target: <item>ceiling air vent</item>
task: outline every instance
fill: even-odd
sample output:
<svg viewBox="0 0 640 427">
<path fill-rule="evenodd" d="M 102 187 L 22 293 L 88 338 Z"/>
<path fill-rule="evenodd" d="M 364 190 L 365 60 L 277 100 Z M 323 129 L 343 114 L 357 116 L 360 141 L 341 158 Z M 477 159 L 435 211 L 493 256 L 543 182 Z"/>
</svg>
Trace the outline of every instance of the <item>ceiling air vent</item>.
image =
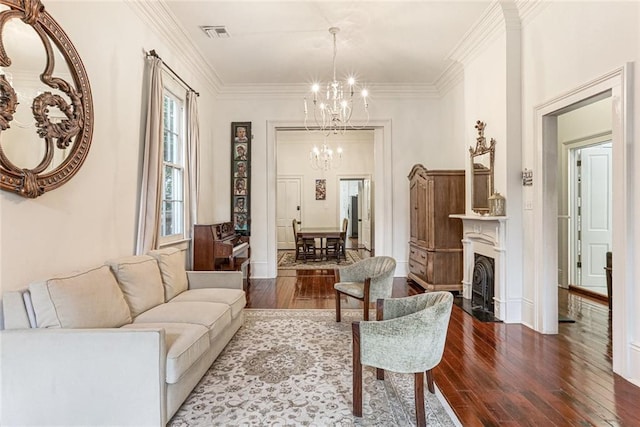
<svg viewBox="0 0 640 427">
<path fill-rule="evenodd" d="M 207 36 L 214 39 L 219 38 L 227 38 L 231 37 L 225 26 L 202 26 L 200 27 L 207 35 Z"/>
</svg>

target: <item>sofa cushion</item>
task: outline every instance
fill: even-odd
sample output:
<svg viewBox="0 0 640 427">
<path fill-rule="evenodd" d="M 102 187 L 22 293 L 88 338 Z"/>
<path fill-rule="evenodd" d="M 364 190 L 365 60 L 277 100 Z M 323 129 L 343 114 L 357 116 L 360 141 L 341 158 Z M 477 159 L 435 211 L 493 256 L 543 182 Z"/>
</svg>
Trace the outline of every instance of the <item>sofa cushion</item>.
<svg viewBox="0 0 640 427">
<path fill-rule="evenodd" d="M 37 327 L 33 313 L 33 306 L 27 307 L 27 300 L 24 295 L 29 295 L 28 289 L 23 291 L 6 292 L 2 294 L 2 303 L 3 311 L 4 329 L 25 329 Z M 28 302 L 31 303 L 30 296 Z M 28 313 L 30 309 L 32 313 Z"/>
<path fill-rule="evenodd" d="M 209 331 L 209 335 L 210 339 L 214 339 L 218 334 L 231 324 L 231 311 L 229 306 L 225 304 L 209 302 L 173 302 L 159 305 L 143 313 L 134 319 L 134 324 L 145 323 L 189 323 L 198 324 L 206 327 Z"/>
<path fill-rule="evenodd" d="M 119 285 L 130 308 L 132 317 L 135 317 L 144 312 L 164 302 L 164 289 L 160 272 L 157 262 L 153 257 L 145 255 L 138 256 L 129 256 L 107 261 L 117 279 Z"/>
<path fill-rule="evenodd" d="M 188 281 L 185 266 L 185 261 L 184 252 L 176 248 L 166 248 L 148 252 L 149 255 L 155 258 L 158 264 L 161 274 L 164 287 L 165 297 L 165 301 L 169 301 L 177 295 L 188 289 Z"/>
<path fill-rule="evenodd" d="M 206 353 L 210 346 L 209 342 L 208 329 L 202 325 L 183 323 L 138 323 L 123 326 L 123 328 L 136 329 L 152 328 L 155 329 L 159 328 L 164 329 L 165 333 L 166 357 L 166 382 L 170 384 L 176 383 L 199 358 Z"/>
<path fill-rule="evenodd" d="M 229 289 L 217 288 L 215 289 L 194 289 L 185 291 L 171 300 L 170 303 L 177 302 L 194 301 L 223 303 L 229 305 L 231 309 L 231 315 L 234 320 L 246 305 L 246 297 L 244 291 L 236 289 Z"/>
<path fill-rule="evenodd" d="M 131 322 L 131 315 L 127 304 L 115 278 L 107 266 L 103 266 L 77 273 L 52 278 L 42 282 L 32 283 L 29 288 L 37 325 L 41 328 L 103 328 L 118 327 Z"/>
</svg>

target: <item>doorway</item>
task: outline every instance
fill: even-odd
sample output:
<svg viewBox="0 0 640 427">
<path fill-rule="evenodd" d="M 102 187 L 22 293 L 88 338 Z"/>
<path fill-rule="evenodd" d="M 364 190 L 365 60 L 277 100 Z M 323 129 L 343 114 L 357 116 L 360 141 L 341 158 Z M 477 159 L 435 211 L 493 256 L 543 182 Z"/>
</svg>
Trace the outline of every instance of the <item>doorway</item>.
<svg viewBox="0 0 640 427">
<path fill-rule="evenodd" d="M 373 244 L 374 240 L 372 235 L 374 230 L 373 217 L 373 206 L 371 194 L 371 179 L 368 177 L 339 177 L 340 193 L 340 198 L 339 217 L 348 219 L 347 235 L 348 239 L 348 247 L 367 250 L 373 254 Z"/>
<path fill-rule="evenodd" d="M 612 99 L 611 92 L 606 92 L 599 96 L 580 102 L 575 106 L 567 106 L 556 116 L 557 124 L 558 156 L 558 283 L 559 287 L 584 293 L 596 298 L 604 300 L 608 298 L 605 272 L 607 252 L 611 251 L 612 241 Z"/>
<path fill-rule="evenodd" d="M 536 231 L 536 238 L 531 240 L 532 268 L 532 287 L 533 291 L 531 324 L 536 331 L 547 334 L 558 333 L 558 213 L 558 158 L 559 154 L 557 128 L 559 115 L 607 97 L 612 98 L 612 179 L 613 185 L 612 196 L 617 208 L 612 212 L 612 250 L 615 259 L 612 292 L 612 339 L 613 371 L 627 378 L 633 377 L 633 372 L 637 372 L 637 353 L 630 339 L 636 319 L 632 301 L 635 285 L 633 263 L 633 235 L 628 231 L 634 229 L 635 219 L 633 208 L 633 159 L 630 140 L 631 136 L 632 110 L 629 103 L 632 98 L 632 64 L 626 64 L 613 71 L 535 107 L 534 146 L 532 164 L 524 165 L 539 171 L 540 178 L 536 180 L 531 192 L 533 214 L 529 225 Z"/>
</svg>

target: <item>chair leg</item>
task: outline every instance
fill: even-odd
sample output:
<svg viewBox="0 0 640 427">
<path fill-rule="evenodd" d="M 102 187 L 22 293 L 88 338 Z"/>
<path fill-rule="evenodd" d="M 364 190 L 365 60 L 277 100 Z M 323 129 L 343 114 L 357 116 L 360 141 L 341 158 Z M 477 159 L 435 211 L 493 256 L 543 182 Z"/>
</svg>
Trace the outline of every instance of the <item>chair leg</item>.
<svg viewBox="0 0 640 427">
<path fill-rule="evenodd" d="M 371 278 L 367 277 L 364 282 L 363 296 L 364 314 L 364 320 L 367 321 L 369 320 L 370 298 L 370 290 Z"/>
<path fill-rule="evenodd" d="M 359 323 L 355 321 L 352 325 L 352 343 L 353 381 L 352 387 L 353 391 L 353 415 L 357 417 L 362 417 L 362 366 L 360 356 L 360 336 Z"/>
<path fill-rule="evenodd" d="M 415 385 L 414 383 L 415 395 L 416 417 L 416 423 L 418 427 L 425 427 L 426 423 L 424 403 L 424 372 L 414 373 L 414 377 Z"/>
<path fill-rule="evenodd" d="M 336 300 L 336 322 L 341 322 L 341 312 L 340 293 L 337 289 L 335 292 Z"/>
<path fill-rule="evenodd" d="M 376 368 L 376 378 L 379 380 L 384 380 L 384 369 L 378 368 Z"/>
<path fill-rule="evenodd" d="M 431 369 L 426 371 L 427 384 L 429 392 L 433 394 L 435 394 L 435 389 L 434 387 L 433 374 Z"/>
</svg>

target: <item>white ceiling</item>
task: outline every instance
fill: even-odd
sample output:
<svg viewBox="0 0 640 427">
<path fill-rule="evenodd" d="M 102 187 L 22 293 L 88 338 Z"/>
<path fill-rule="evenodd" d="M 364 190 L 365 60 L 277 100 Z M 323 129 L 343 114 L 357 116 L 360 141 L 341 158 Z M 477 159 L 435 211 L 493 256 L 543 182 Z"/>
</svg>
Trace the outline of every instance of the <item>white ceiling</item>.
<svg viewBox="0 0 640 427">
<path fill-rule="evenodd" d="M 462 1 L 456 0 L 372 1 L 269 1 L 165 0 L 166 5 L 213 69 L 222 85 L 281 85 L 304 84 L 314 81 L 326 81 L 330 78 L 333 47 L 329 27 L 338 26 L 341 30 L 337 37 L 337 78 L 341 79 L 353 73 L 359 81 L 366 84 L 413 85 L 433 85 L 452 62 L 448 56 L 492 2 L 481 0 Z M 216 39 L 209 38 L 199 27 L 207 25 L 224 25 L 232 37 Z"/>
</svg>

